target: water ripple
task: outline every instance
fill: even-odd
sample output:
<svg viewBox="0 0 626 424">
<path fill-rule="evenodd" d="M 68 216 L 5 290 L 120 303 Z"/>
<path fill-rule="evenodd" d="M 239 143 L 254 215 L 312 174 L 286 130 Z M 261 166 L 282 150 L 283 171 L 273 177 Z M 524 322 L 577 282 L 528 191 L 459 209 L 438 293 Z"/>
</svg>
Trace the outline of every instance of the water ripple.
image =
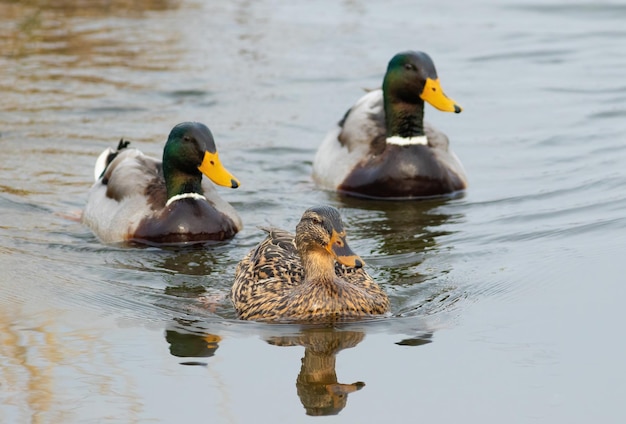
<svg viewBox="0 0 626 424">
<path fill-rule="evenodd" d="M 543 59 L 548 58 L 553 61 L 558 59 L 561 56 L 571 54 L 575 52 L 575 50 L 565 49 L 540 49 L 536 50 L 516 51 L 511 51 L 504 53 L 500 53 L 488 55 L 476 56 L 469 59 L 470 61 L 475 62 L 506 61 L 513 59 L 520 59 L 524 60 L 529 59 Z"/>
</svg>

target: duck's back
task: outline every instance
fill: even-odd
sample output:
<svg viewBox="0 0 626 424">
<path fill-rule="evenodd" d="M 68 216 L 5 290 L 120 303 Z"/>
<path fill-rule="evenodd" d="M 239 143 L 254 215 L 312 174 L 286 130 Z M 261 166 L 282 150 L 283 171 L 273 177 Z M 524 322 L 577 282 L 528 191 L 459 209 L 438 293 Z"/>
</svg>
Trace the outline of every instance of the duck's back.
<svg viewBox="0 0 626 424">
<path fill-rule="evenodd" d="M 126 239 L 130 228 L 135 228 L 145 214 L 151 207 L 147 199 L 165 204 L 166 198 L 165 186 L 159 183 L 162 179 L 160 168 L 160 162 L 145 155 L 137 149 L 123 149 L 107 167 L 101 178 L 92 186 L 88 194 L 87 203 L 83 212 L 82 222 L 91 228 L 94 233 L 104 242 L 118 242 Z M 151 190 L 150 196 L 145 194 Z M 163 187 L 160 191 L 159 185 Z"/>
<path fill-rule="evenodd" d="M 371 145 L 374 140 L 384 144 L 385 132 L 384 112 L 382 101 L 382 90 L 373 90 L 362 97 L 348 110 L 342 120 L 327 134 L 316 153 L 313 165 L 313 176 L 317 183 L 327 189 L 336 190 L 341 183 L 356 165 L 369 155 L 371 151 Z"/>
<path fill-rule="evenodd" d="M 267 295 L 278 295 L 288 291 L 301 282 L 304 274 L 302 265 L 295 245 L 293 233 L 278 229 L 265 229 L 268 233 L 267 237 L 254 249 L 253 249 L 238 263 L 235 274 L 235 280 L 232 290 L 232 295 L 242 300 L 250 298 L 251 293 L 257 296 L 261 293 L 267 293 Z"/>
</svg>

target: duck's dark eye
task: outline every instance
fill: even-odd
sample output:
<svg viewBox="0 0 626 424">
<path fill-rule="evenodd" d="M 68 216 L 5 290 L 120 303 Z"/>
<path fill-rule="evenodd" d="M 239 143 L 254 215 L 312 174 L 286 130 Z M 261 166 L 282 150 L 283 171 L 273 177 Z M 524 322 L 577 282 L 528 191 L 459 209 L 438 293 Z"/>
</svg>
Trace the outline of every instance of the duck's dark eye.
<svg viewBox="0 0 626 424">
<path fill-rule="evenodd" d="M 415 65 L 411 64 L 412 63 L 408 63 L 404 65 L 405 69 L 408 70 L 415 71 L 416 69 Z"/>
<path fill-rule="evenodd" d="M 315 217 L 311 217 L 310 219 L 313 224 L 316 225 L 321 225 L 322 223 L 322 222 L 319 218 Z"/>
<path fill-rule="evenodd" d="M 191 138 L 189 136 L 185 136 L 184 135 L 183 140 L 187 142 L 191 141 Z"/>
</svg>

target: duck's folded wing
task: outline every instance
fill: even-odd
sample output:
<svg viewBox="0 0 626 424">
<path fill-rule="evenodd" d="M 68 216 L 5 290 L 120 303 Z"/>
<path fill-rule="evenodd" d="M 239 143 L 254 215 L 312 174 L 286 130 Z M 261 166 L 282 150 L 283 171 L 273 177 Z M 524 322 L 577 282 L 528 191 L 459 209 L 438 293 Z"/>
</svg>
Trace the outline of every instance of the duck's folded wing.
<svg viewBox="0 0 626 424">
<path fill-rule="evenodd" d="M 165 186 L 163 182 L 161 162 L 155 159 L 146 156 L 137 149 L 129 149 L 120 153 L 109 165 L 100 181 L 100 183 L 106 186 L 106 196 L 112 199 L 119 201 L 126 197 L 134 195 L 148 196 L 149 195 L 162 197 L 163 203 L 165 202 Z"/>
<path fill-rule="evenodd" d="M 281 279 L 295 279 L 299 281 L 303 274 L 303 270 L 300 258 L 297 252 L 294 241 L 294 235 L 286 231 L 277 229 L 265 229 L 269 232 L 267 238 L 251 251 L 247 259 L 249 271 L 254 274 L 256 279 L 278 278 Z"/>
<path fill-rule="evenodd" d="M 371 155 L 384 148 L 386 133 L 384 119 L 384 112 L 382 100 L 382 90 L 375 90 L 368 93 L 358 100 L 354 106 L 348 111 L 338 125 L 327 134 L 317 151 L 313 165 L 313 176 L 318 185 L 328 189 L 335 190 L 342 184 L 345 179 L 360 162 Z"/>
<path fill-rule="evenodd" d="M 371 144 L 380 140 L 384 141 L 386 132 L 382 90 L 378 89 L 369 92 L 358 100 L 339 123 L 340 129 L 338 137 L 339 142 L 350 151 L 355 149 L 366 148 L 369 150 Z"/>
<path fill-rule="evenodd" d="M 152 213 L 155 208 L 159 208 L 158 204 L 164 205 L 166 196 L 164 184 L 162 180 L 160 162 L 145 156 L 136 149 L 125 149 L 118 154 L 107 167 L 101 178 L 91 187 L 82 217 L 82 222 L 91 228 L 94 233 L 105 243 L 111 243 L 124 241 L 133 233 L 141 219 Z"/>
</svg>

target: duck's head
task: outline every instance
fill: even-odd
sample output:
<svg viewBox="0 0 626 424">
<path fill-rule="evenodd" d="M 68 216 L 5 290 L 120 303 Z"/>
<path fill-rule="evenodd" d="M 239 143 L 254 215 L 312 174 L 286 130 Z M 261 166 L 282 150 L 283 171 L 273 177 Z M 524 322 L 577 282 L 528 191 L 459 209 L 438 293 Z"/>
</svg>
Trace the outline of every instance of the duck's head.
<svg viewBox="0 0 626 424">
<path fill-rule="evenodd" d="M 239 187 L 240 183 L 221 163 L 219 159 L 214 139 L 210 130 L 206 125 L 196 122 L 184 122 L 175 126 L 170 133 L 163 154 L 163 168 L 166 181 L 167 183 L 169 173 L 173 179 L 177 179 L 175 175 L 197 175 L 201 177 L 200 173 L 205 175 L 216 184 L 227 187 L 234 188 Z"/>
<path fill-rule="evenodd" d="M 325 256 L 330 256 L 340 263 L 348 267 L 359 268 L 363 267 L 364 261 L 350 249 L 346 240 L 346 234 L 338 210 L 330 206 L 320 206 L 310 208 L 305 211 L 300 221 L 296 227 L 296 245 L 302 257 L 315 253 L 321 254 Z"/>
<path fill-rule="evenodd" d="M 428 54 L 418 51 L 409 51 L 396 54 L 390 61 L 383 82 L 383 91 L 389 98 L 391 102 L 401 102 L 411 104 L 420 104 L 426 101 L 434 107 L 442 111 L 459 113 L 463 110 L 457 103 L 445 95 L 441 87 L 433 61 Z"/>
</svg>

